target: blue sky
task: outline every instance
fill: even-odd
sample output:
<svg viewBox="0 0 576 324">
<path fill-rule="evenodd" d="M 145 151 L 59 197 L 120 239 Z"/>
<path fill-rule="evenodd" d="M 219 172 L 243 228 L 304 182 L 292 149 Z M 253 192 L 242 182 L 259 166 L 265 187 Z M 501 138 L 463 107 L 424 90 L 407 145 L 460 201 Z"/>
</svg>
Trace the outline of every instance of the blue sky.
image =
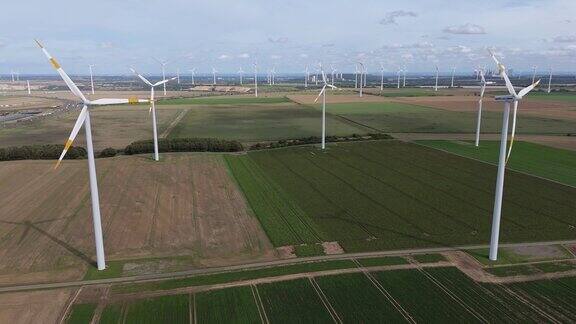
<svg viewBox="0 0 576 324">
<path fill-rule="evenodd" d="M 133 66 L 145 73 L 159 73 L 159 66 L 151 56 L 173 61 L 166 67 L 170 73 L 179 67 L 182 73 L 194 67 L 199 73 L 211 71 L 212 65 L 220 72 L 234 73 L 241 67 L 252 71 L 252 63 L 257 60 L 262 72 L 274 66 L 278 72 L 302 72 L 307 64 L 314 68 L 319 61 L 342 71 L 353 71 L 355 61 L 364 61 L 370 71 L 378 72 L 381 62 L 387 71 L 395 71 L 403 65 L 411 72 L 432 71 L 436 64 L 444 71 L 448 71 L 455 65 L 458 71 L 471 71 L 477 66 L 492 65 L 486 54 L 486 47 L 494 47 L 510 68 L 528 71 L 536 64 L 540 70 L 576 71 L 576 0 L 465 0 L 420 0 L 404 1 L 372 0 L 294 0 L 290 1 L 268 0 L 110 0 L 88 1 L 55 0 L 51 1 L 30 0 L 4 2 L 0 16 L 0 75 L 14 69 L 24 73 L 53 73 L 32 40 L 40 38 L 70 74 L 87 74 L 89 64 L 96 64 L 95 72 L 99 74 L 128 73 L 128 67 Z"/>
</svg>

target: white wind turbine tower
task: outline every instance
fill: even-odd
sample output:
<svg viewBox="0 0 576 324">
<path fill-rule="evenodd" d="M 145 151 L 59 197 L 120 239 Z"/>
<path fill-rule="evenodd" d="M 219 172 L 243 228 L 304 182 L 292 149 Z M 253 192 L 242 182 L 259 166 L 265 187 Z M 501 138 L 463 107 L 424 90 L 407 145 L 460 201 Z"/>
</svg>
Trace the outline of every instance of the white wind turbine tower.
<svg viewBox="0 0 576 324">
<path fill-rule="evenodd" d="M 168 61 L 160 60 L 156 58 L 152 58 L 155 60 L 161 65 L 162 73 L 162 79 L 164 80 L 166 79 L 165 74 L 165 67 L 168 63 Z M 166 84 L 164 84 L 163 87 L 163 95 L 166 96 Z"/>
<path fill-rule="evenodd" d="M 11 72 L 11 82 L 15 82 L 15 73 L 12 69 Z"/>
<path fill-rule="evenodd" d="M 194 87 L 195 83 L 195 75 L 196 69 L 194 68 L 192 69 L 189 70 L 189 71 L 191 74 L 191 82 Z"/>
<path fill-rule="evenodd" d="M 155 92 L 154 88 L 157 86 L 162 85 L 172 80 L 177 79 L 177 77 L 172 78 L 167 80 L 162 80 L 153 84 L 134 69 L 130 68 L 131 71 L 146 84 L 151 87 L 150 94 L 150 102 L 151 104 L 149 112 L 152 116 L 153 131 L 154 149 L 154 154 L 153 156 L 155 161 L 159 161 L 158 139 L 157 134 L 157 127 L 155 105 Z"/>
<path fill-rule="evenodd" d="M 482 69 L 479 69 L 479 73 L 481 77 L 481 81 L 480 98 L 478 102 L 478 107 L 477 122 L 476 131 L 475 146 L 478 147 L 479 145 L 480 134 L 481 124 L 481 118 L 483 102 L 483 98 L 485 93 L 486 83 L 484 72 Z"/>
<path fill-rule="evenodd" d="M 275 85 L 275 77 L 276 73 L 275 68 L 274 66 L 271 70 L 271 84 L 274 85 Z"/>
<path fill-rule="evenodd" d="M 308 87 L 309 71 L 308 65 L 307 64 L 305 68 L 305 72 L 304 85 L 306 89 Z"/>
<path fill-rule="evenodd" d="M 400 82 L 401 74 L 402 70 L 400 68 L 397 72 L 397 89 L 400 89 Z"/>
<path fill-rule="evenodd" d="M 176 70 L 176 74 L 177 84 L 180 84 L 180 71 L 178 67 Z"/>
<path fill-rule="evenodd" d="M 95 93 L 94 89 L 93 74 L 93 67 L 96 65 L 90 64 L 89 67 L 90 74 L 91 90 L 92 95 L 96 94 Z"/>
<path fill-rule="evenodd" d="M 324 85 L 321 90 L 319 94 L 315 100 L 314 103 L 316 103 L 320 97 L 321 95 L 322 97 L 322 136 L 321 147 L 323 151 L 325 148 L 326 125 L 326 118 L 325 120 L 326 112 L 326 88 L 328 87 L 333 89 L 337 89 L 336 87 L 327 83 L 326 77 L 321 64 L 319 64 L 320 69 L 322 76 L 322 78 Z"/>
<path fill-rule="evenodd" d="M 548 84 L 547 93 L 551 93 L 551 89 L 552 75 L 552 67 L 550 67 L 549 72 L 549 77 Z"/>
<path fill-rule="evenodd" d="M 381 78 L 380 91 L 383 91 L 384 83 L 384 73 L 385 69 L 382 63 L 380 63 L 381 73 Z"/>
<path fill-rule="evenodd" d="M 257 62 L 255 62 L 254 65 L 254 81 L 255 93 L 255 97 L 258 97 L 258 77 L 257 66 Z"/>
<path fill-rule="evenodd" d="M 407 70 L 405 66 L 402 70 L 403 74 L 403 83 L 402 87 L 406 87 L 406 72 Z"/>
<path fill-rule="evenodd" d="M 493 261 L 497 260 L 499 238 L 501 214 L 503 191 L 505 171 L 507 160 L 506 147 L 507 143 L 509 116 L 511 103 L 514 103 L 514 110 L 512 131 L 509 155 L 514 139 L 516 112 L 518 106 L 518 102 L 538 85 L 540 81 L 538 81 L 516 93 L 514 87 L 510 81 L 506 71 L 506 67 L 495 57 L 494 53 L 490 52 L 493 59 L 496 63 L 498 67 L 500 75 L 505 81 L 509 94 L 505 96 L 498 96 L 495 98 L 497 101 L 504 102 L 503 125 L 502 124 L 501 140 L 497 178 L 493 216 L 489 259 Z"/>
<path fill-rule="evenodd" d="M 238 72 L 240 81 L 240 85 L 243 85 L 243 74 L 244 72 L 241 66 Z"/>
<path fill-rule="evenodd" d="M 140 102 L 148 102 L 145 100 L 138 100 L 137 98 L 123 99 L 106 99 L 88 100 L 66 73 L 59 64 L 48 52 L 38 40 L 36 42 L 73 94 L 82 101 L 83 107 L 61 154 L 55 167 L 57 168 L 75 139 L 83 124 L 85 128 L 88 159 L 88 163 L 92 211 L 96 250 L 97 264 L 98 270 L 105 270 L 105 258 L 99 201 L 99 199 L 94 154 L 93 150 L 92 135 L 90 119 L 90 107 L 95 106 L 130 103 L 133 104 Z"/>
<path fill-rule="evenodd" d="M 29 80 L 25 81 L 27 82 L 27 89 L 28 95 L 31 95 L 31 91 L 30 84 Z"/>
<path fill-rule="evenodd" d="M 438 83 L 439 73 L 439 69 L 437 65 L 435 67 L 436 72 L 435 83 L 434 91 L 438 91 Z"/>
<path fill-rule="evenodd" d="M 533 72 L 532 81 L 532 85 L 535 82 L 537 70 L 537 66 L 533 66 Z"/>
<path fill-rule="evenodd" d="M 358 63 L 360 66 L 360 85 L 359 96 L 362 97 L 363 95 L 363 88 L 365 84 L 364 85 L 363 77 L 364 71 L 365 71 L 363 63 L 359 62 Z"/>
<path fill-rule="evenodd" d="M 355 89 L 359 88 L 358 87 L 359 70 L 357 65 L 355 65 Z"/>
<path fill-rule="evenodd" d="M 212 66 L 213 81 L 213 85 L 216 85 L 217 80 L 216 78 L 216 74 L 217 70 L 213 67 Z"/>
<path fill-rule="evenodd" d="M 452 69 L 451 82 L 451 88 L 455 87 L 454 86 L 454 81 L 456 68 L 455 65 Z"/>
</svg>

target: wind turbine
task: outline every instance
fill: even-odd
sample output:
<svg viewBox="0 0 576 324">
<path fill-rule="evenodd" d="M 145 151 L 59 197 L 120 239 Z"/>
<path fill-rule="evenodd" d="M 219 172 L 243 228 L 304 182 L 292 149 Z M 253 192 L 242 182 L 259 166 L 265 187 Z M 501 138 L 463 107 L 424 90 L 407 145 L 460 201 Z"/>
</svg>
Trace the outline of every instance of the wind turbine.
<svg viewBox="0 0 576 324">
<path fill-rule="evenodd" d="M 358 67 L 359 66 L 355 65 L 355 89 L 359 88 L 358 87 L 358 75 L 359 77 L 358 72 L 359 72 Z"/>
<path fill-rule="evenodd" d="M 156 115 L 155 106 L 155 101 L 154 96 L 155 92 L 154 87 L 161 85 L 178 78 L 176 77 L 166 80 L 162 80 L 153 84 L 134 69 L 130 68 L 131 71 L 146 84 L 151 87 L 150 94 L 150 102 L 151 104 L 149 112 L 152 116 L 153 130 L 154 150 L 154 154 L 153 156 L 155 161 L 159 161 L 159 153 L 158 146 L 157 129 Z"/>
<path fill-rule="evenodd" d="M 305 71 L 305 77 L 304 82 L 305 80 L 304 85 L 306 89 L 308 87 L 309 71 L 308 64 L 307 66 L 306 64 Z"/>
<path fill-rule="evenodd" d="M 216 74 L 217 70 L 213 67 L 212 66 L 213 81 L 213 85 L 216 85 L 217 80 L 216 78 Z"/>
<path fill-rule="evenodd" d="M 479 142 L 481 125 L 481 118 L 483 102 L 483 98 L 485 93 L 486 83 L 484 72 L 482 69 L 479 69 L 479 73 L 481 78 L 481 83 L 480 98 L 478 102 L 478 109 L 477 122 L 476 133 L 475 146 L 477 147 L 479 146 Z"/>
<path fill-rule="evenodd" d="M 439 73 L 439 69 L 437 65 L 435 67 L 436 72 L 435 83 L 434 91 L 438 91 L 438 83 Z"/>
<path fill-rule="evenodd" d="M 547 93 L 551 93 L 551 89 L 552 75 L 552 67 L 550 67 L 549 72 L 549 77 L 548 84 Z"/>
<path fill-rule="evenodd" d="M 503 124 L 502 126 L 500 151 L 496 187 L 494 208 L 493 215 L 489 258 L 492 262 L 497 260 L 499 237 L 504 179 L 507 160 L 506 149 L 508 133 L 508 126 L 511 103 L 514 103 L 514 110 L 512 132 L 510 147 L 511 150 L 514 138 L 516 114 L 516 110 L 518 106 L 518 102 L 538 85 L 540 81 L 538 81 L 516 93 L 516 92 L 506 72 L 506 68 L 503 64 L 499 62 L 494 53 L 490 51 L 492 57 L 498 67 L 500 76 L 505 80 L 506 86 L 510 95 L 495 97 L 496 101 L 504 102 Z"/>
<path fill-rule="evenodd" d="M 533 72 L 532 81 L 532 85 L 535 82 L 537 70 L 537 66 L 533 66 Z"/>
<path fill-rule="evenodd" d="M 403 83 L 402 87 L 406 87 L 406 68 L 405 66 L 402 70 L 403 74 Z"/>
<path fill-rule="evenodd" d="M 61 154 L 55 166 L 57 168 L 70 147 L 83 124 L 85 126 L 88 161 L 89 176 L 91 196 L 93 223 L 95 239 L 97 263 L 98 270 L 105 270 L 105 258 L 99 200 L 95 162 L 93 149 L 91 125 L 90 120 L 90 107 L 95 106 L 118 104 L 126 104 L 124 103 L 135 104 L 141 102 L 148 102 L 145 100 L 140 100 L 136 98 L 124 99 L 106 99 L 88 100 L 66 73 L 59 64 L 48 52 L 38 40 L 35 41 L 48 59 L 51 64 L 61 77 L 73 94 L 82 101 L 83 107 Z"/>
<path fill-rule="evenodd" d="M 319 64 L 320 69 L 322 76 L 322 78 L 324 85 L 321 90 L 319 94 L 315 100 L 314 103 L 316 103 L 320 97 L 321 95 L 322 97 L 322 136 L 321 147 L 323 151 L 325 148 L 326 122 L 325 120 L 326 104 L 326 88 L 328 87 L 333 89 L 337 89 L 336 87 L 327 83 L 326 77 L 321 64 Z"/>
<path fill-rule="evenodd" d="M 397 72 L 397 89 L 400 89 L 400 79 L 402 70 L 400 68 Z"/>
<path fill-rule="evenodd" d="M 254 79 L 255 93 L 255 97 L 258 97 L 258 81 L 257 66 L 257 62 L 255 62 L 254 65 Z"/>
<path fill-rule="evenodd" d="M 452 70 L 451 81 L 451 88 L 455 87 L 454 86 L 454 80 L 456 68 L 455 65 Z"/>
<path fill-rule="evenodd" d="M 364 83 L 363 79 L 364 69 L 365 71 L 363 63 L 359 62 L 358 63 L 360 66 L 360 87 L 359 96 L 362 97 L 363 95 L 363 89 Z"/>
<path fill-rule="evenodd" d="M 165 74 L 165 67 L 168 63 L 168 61 L 160 60 L 156 58 L 153 57 L 153 59 L 157 61 L 160 65 L 161 63 L 162 75 L 162 79 L 164 80 L 166 79 Z M 166 96 L 166 84 L 164 84 L 163 87 L 163 95 Z"/>
<path fill-rule="evenodd" d="M 176 70 L 176 74 L 177 84 L 180 84 L 180 71 L 178 67 Z"/>
<path fill-rule="evenodd" d="M 271 70 L 271 84 L 274 85 L 275 85 L 275 77 L 276 73 L 275 68 L 274 66 Z"/>
<path fill-rule="evenodd" d="M 31 91 L 30 84 L 29 80 L 25 81 L 27 82 L 27 89 L 28 95 L 31 95 Z"/>
<path fill-rule="evenodd" d="M 191 79 L 192 85 L 195 85 L 195 75 L 196 69 L 194 68 L 192 69 L 190 69 L 189 72 L 191 72 Z"/>
<path fill-rule="evenodd" d="M 96 65 L 90 64 L 89 67 L 90 74 L 91 90 L 93 96 L 95 93 L 94 89 L 93 74 L 93 67 Z"/>
<path fill-rule="evenodd" d="M 382 63 L 380 64 L 381 72 L 381 78 L 380 91 L 383 91 L 384 83 L 384 73 L 385 69 Z"/>
<path fill-rule="evenodd" d="M 240 71 L 238 71 L 240 79 L 240 85 L 243 85 L 243 74 L 244 72 L 241 66 L 239 70 Z"/>
</svg>

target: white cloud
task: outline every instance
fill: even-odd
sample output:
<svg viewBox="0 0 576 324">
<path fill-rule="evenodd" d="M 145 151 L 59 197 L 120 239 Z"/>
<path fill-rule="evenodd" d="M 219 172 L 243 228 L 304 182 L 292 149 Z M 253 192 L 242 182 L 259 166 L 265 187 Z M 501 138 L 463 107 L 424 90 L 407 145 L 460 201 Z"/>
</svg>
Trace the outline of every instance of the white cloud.
<svg viewBox="0 0 576 324">
<path fill-rule="evenodd" d="M 242 58 L 245 59 L 250 58 L 250 54 L 246 53 L 241 53 L 243 54 L 239 54 L 238 57 L 238 58 Z"/>
<path fill-rule="evenodd" d="M 398 11 L 394 11 L 386 13 L 385 17 L 381 19 L 379 23 L 383 25 L 388 25 L 397 24 L 396 20 L 398 19 L 396 18 L 407 17 L 417 17 L 417 13 L 410 11 L 396 10 Z"/>
<path fill-rule="evenodd" d="M 222 60 L 226 60 L 230 58 L 230 56 L 226 54 L 223 54 L 219 56 L 218 59 Z"/>
<path fill-rule="evenodd" d="M 475 24 L 467 23 L 466 24 L 457 26 L 450 26 L 446 27 L 442 32 L 452 34 L 473 35 L 486 34 L 484 27 Z"/>
</svg>

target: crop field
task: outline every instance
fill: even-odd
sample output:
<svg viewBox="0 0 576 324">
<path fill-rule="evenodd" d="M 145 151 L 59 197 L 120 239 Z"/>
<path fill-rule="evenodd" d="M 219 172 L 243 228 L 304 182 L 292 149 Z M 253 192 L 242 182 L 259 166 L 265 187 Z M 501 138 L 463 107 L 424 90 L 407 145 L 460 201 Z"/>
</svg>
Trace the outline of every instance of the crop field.
<svg viewBox="0 0 576 324">
<path fill-rule="evenodd" d="M 22 292 L 6 293 L 0 294 L 0 323 L 20 324 L 31 323 L 58 323 L 73 291 L 65 289 L 59 290 L 50 290 L 26 292 Z"/>
<path fill-rule="evenodd" d="M 476 129 L 476 109 L 472 103 L 471 108 L 463 111 L 457 110 L 447 110 L 442 107 L 450 105 L 450 101 L 434 100 L 435 106 L 425 102 L 414 101 L 419 98 L 413 100 L 406 99 L 401 102 L 362 102 L 336 103 L 328 105 L 326 109 L 329 114 L 337 115 L 352 121 L 384 132 L 401 133 L 474 133 Z M 576 120 L 537 116 L 523 116 L 518 120 L 517 133 L 528 134 L 564 134 L 573 132 L 576 128 Z M 500 110 L 483 112 L 482 131 L 486 133 L 496 133 L 501 130 L 502 116 Z M 321 109 L 320 105 L 315 105 L 315 109 Z"/>
<path fill-rule="evenodd" d="M 200 323 L 230 323 L 234 322 L 243 323 L 256 323 L 262 321 L 259 313 L 259 309 L 255 301 L 255 297 L 253 290 L 250 286 L 243 286 L 241 287 L 230 288 L 219 290 L 214 290 L 195 294 L 195 298 L 196 320 Z"/>
<path fill-rule="evenodd" d="M 521 127 L 528 127 L 525 132 L 532 132 L 531 127 L 531 123 L 538 120 L 542 123 L 550 123 L 555 126 L 561 126 L 558 121 L 566 121 L 573 125 L 576 121 L 576 105 L 571 101 L 563 101 L 553 100 L 553 97 L 537 96 L 535 98 L 531 92 L 519 105 L 519 119 L 518 130 Z M 393 101 L 400 103 L 409 104 L 425 107 L 430 107 L 446 111 L 476 113 L 478 108 L 478 103 L 479 97 L 475 96 L 446 96 L 442 97 L 427 97 L 395 98 Z M 485 96 L 483 104 L 483 117 L 485 112 L 496 113 L 501 116 L 503 109 L 503 104 L 495 101 L 492 94 Z M 562 132 L 558 129 L 558 133 Z"/>
<path fill-rule="evenodd" d="M 148 112 L 148 105 L 138 105 L 134 106 L 112 106 L 100 107 L 91 109 L 91 117 L 94 147 L 96 151 L 109 147 L 121 149 L 133 141 L 152 138 L 152 122 Z M 2 147 L 38 144 L 63 144 L 67 139 L 81 110 L 73 110 L 58 115 L 24 124 L 19 124 L 12 127 L 0 128 L 0 142 Z M 157 109 L 157 122 L 159 134 L 163 132 L 182 110 L 177 109 L 167 109 L 161 108 Z M 85 132 L 81 129 L 74 144 L 85 147 Z"/>
<path fill-rule="evenodd" d="M 540 92 L 535 92 L 530 94 L 530 98 L 535 100 L 550 101 L 556 101 L 570 103 L 576 105 L 576 93 L 574 92 L 554 92 L 550 93 Z"/>
<path fill-rule="evenodd" d="M 395 270 L 314 276 L 304 279 L 296 279 L 266 283 L 240 282 L 228 288 L 212 288 L 184 294 L 136 299 L 118 300 L 107 304 L 100 316 L 101 323 L 144 323 L 157 322 L 186 323 L 190 322 L 207 323 L 306 323 L 313 322 L 327 323 L 342 322 L 347 323 L 406 322 L 410 321 L 430 323 L 458 322 L 473 323 L 515 322 L 527 323 L 556 322 L 573 322 L 576 318 L 576 278 L 566 278 L 502 284 L 475 282 L 455 267 L 429 267 L 420 269 Z"/>
<path fill-rule="evenodd" d="M 312 136 L 321 136 L 321 112 L 294 104 L 283 103 L 271 105 L 234 105 L 188 106 L 188 112 L 170 133 L 169 137 L 211 137 L 238 140 L 242 142 L 252 142 Z M 367 133 L 366 129 L 357 127 L 353 124 L 327 116 L 327 135 L 349 135 L 355 133 Z"/>
<path fill-rule="evenodd" d="M 303 147 L 251 152 L 243 156 L 227 156 L 228 163 L 255 213 L 274 244 L 300 244 L 303 239 L 295 234 L 305 233 L 309 240 L 336 241 L 348 252 L 390 249 L 487 243 L 490 232 L 496 170 L 494 166 L 422 146 L 393 140 L 364 143 L 342 143 L 331 145 L 324 152 L 315 147 Z M 576 189 L 520 173 L 509 172 L 506 179 L 501 234 L 501 242 L 521 242 L 568 239 L 574 239 L 574 214 Z M 258 177 L 247 176 L 251 172 Z"/>
<path fill-rule="evenodd" d="M 186 256 L 187 266 L 215 266 L 245 261 L 268 260 L 274 257 L 271 245 L 256 218 L 251 215 L 242 194 L 231 177 L 221 156 L 214 154 L 163 154 L 161 162 L 155 163 L 147 156 L 126 156 L 97 160 L 102 217 L 107 256 L 110 261 L 143 258 L 145 262 L 125 262 L 131 269 L 131 275 L 173 269 L 173 263 L 153 260 L 146 262 L 146 258 Z M 94 249 L 86 161 L 65 161 L 58 170 L 53 171 L 53 161 L 16 161 L 1 163 L 0 180 L 4 185 L 0 189 L 0 257 L 3 261 L 0 266 L 0 283 L 34 282 L 52 280 L 76 280 L 82 278 L 87 267 L 93 262 Z"/>
<path fill-rule="evenodd" d="M 191 98 L 178 98 L 162 100 L 157 103 L 160 105 L 237 105 L 260 104 L 274 104 L 291 102 L 285 97 L 265 97 L 243 96 L 209 96 L 211 97 Z"/>
<path fill-rule="evenodd" d="M 508 168 L 556 181 L 576 187 L 576 151 L 564 150 L 527 142 L 516 141 L 513 146 L 513 150 L 508 163 Z M 482 141 L 478 147 L 475 147 L 473 142 L 453 141 L 418 141 L 418 143 L 431 147 L 450 152 L 459 155 L 495 164 L 498 164 L 498 159 L 500 146 L 500 142 L 496 141 Z"/>
</svg>

